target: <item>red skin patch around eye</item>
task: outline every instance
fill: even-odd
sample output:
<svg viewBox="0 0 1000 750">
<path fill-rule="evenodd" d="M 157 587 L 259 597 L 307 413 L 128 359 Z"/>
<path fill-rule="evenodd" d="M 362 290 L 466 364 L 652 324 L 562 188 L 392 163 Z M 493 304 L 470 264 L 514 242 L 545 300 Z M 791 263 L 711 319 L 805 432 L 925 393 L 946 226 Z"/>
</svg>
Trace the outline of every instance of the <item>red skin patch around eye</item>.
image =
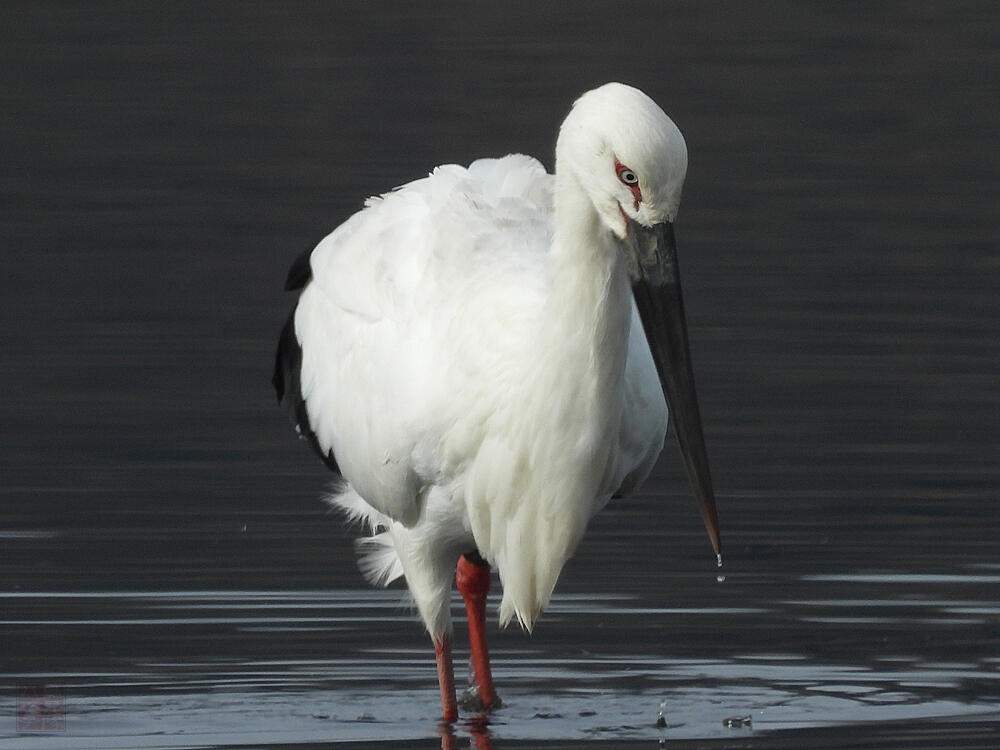
<svg viewBox="0 0 1000 750">
<path fill-rule="evenodd" d="M 632 193 L 634 201 L 634 209 L 638 210 L 639 206 L 642 201 L 642 194 L 638 183 L 630 185 L 626 185 Z M 631 169 L 624 165 L 615 157 L 614 165 L 616 174 L 620 174 L 622 170 L 632 171 Z"/>
</svg>

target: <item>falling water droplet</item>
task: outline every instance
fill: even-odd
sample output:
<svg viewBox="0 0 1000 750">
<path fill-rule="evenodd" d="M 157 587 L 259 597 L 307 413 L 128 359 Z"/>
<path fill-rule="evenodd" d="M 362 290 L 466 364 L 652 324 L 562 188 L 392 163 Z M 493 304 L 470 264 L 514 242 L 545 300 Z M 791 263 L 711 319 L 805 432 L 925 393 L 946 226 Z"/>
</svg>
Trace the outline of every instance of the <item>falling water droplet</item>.
<svg viewBox="0 0 1000 750">
<path fill-rule="evenodd" d="M 723 557 L 721 553 L 717 553 L 717 567 L 722 567 L 723 565 Z"/>
</svg>

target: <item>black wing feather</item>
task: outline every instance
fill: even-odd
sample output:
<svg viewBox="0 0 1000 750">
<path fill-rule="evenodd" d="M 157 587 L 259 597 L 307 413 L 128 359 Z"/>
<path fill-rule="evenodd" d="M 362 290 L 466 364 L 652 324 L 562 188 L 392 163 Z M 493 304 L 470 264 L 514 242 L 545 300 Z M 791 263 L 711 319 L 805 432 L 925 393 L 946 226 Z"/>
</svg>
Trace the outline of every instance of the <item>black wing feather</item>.
<svg viewBox="0 0 1000 750">
<path fill-rule="evenodd" d="M 299 434 L 306 438 L 327 467 L 336 473 L 341 473 L 332 450 L 324 450 L 320 444 L 310 422 L 304 399 L 301 392 L 301 381 L 302 349 L 295 332 L 294 319 L 297 305 L 291 311 L 279 337 L 272 380 L 277 396 L 278 401 L 288 413 Z M 312 276 L 309 261 L 310 251 L 298 257 L 290 269 L 286 283 L 286 290 L 295 290 L 303 288 L 310 282 Z"/>
<path fill-rule="evenodd" d="M 285 291 L 295 291 L 303 288 L 312 280 L 312 273 L 310 261 L 312 251 L 311 249 L 298 256 L 292 264 L 287 275 L 284 287 Z"/>
</svg>

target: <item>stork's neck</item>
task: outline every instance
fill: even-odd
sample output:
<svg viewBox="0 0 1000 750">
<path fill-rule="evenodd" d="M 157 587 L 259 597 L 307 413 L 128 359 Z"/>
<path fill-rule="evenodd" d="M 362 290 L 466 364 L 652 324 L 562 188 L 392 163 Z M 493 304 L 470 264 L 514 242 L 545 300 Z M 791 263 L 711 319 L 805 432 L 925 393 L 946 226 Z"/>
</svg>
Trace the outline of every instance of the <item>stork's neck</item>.
<svg viewBox="0 0 1000 750">
<path fill-rule="evenodd" d="M 568 377 L 577 377 L 582 391 L 579 396 L 593 404 L 617 405 L 622 384 L 631 316 L 631 291 L 620 242 L 601 220 L 590 198 L 574 174 L 560 174 L 557 170 L 555 198 L 554 234 L 550 257 L 550 297 L 546 323 L 565 357 Z M 605 418 L 616 421 L 621 415 L 608 413 Z M 605 428 L 616 429 L 609 422 Z"/>
<path fill-rule="evenodd" d="M 565 320 L 578 330 L 591 331 L 600 336 L 604 325 L 625 325 L 624 333 L 631 316 L 631 294 L 621 242 L 602 221 L 592 201 L 574 174 L 557 171 L 554 201 L 554 232 L 550 258 L 553 304 L 566 307 L 565 312 L 571 311 L 576 315 Z"/>
</svg>

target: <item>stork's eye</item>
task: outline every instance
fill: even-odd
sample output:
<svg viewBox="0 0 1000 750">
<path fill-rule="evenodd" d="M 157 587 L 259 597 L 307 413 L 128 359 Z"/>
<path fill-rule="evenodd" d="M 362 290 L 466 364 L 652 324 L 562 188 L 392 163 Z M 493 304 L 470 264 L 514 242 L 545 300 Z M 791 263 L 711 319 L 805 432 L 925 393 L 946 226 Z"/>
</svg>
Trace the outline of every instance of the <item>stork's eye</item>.
<svg viewBox="0 0 1000 750">
<path fill-rule="evenodd" d="M 618 172 L 618 175 L 621 182 L 629 186 L 634 185 L 638 183 L 638 178 L 636 174 L 626 167 L 621 167 Z"/>
<path fill-rule="evenodd" d="M 628 187 L 633 197 L 633 206 L 635 211 L 638 211 L 643 200 L 642 193 L 639 184 L 639 179 L 636 173 L 615 158 L 614 167 L 621 183 Z"/>
</svg>

